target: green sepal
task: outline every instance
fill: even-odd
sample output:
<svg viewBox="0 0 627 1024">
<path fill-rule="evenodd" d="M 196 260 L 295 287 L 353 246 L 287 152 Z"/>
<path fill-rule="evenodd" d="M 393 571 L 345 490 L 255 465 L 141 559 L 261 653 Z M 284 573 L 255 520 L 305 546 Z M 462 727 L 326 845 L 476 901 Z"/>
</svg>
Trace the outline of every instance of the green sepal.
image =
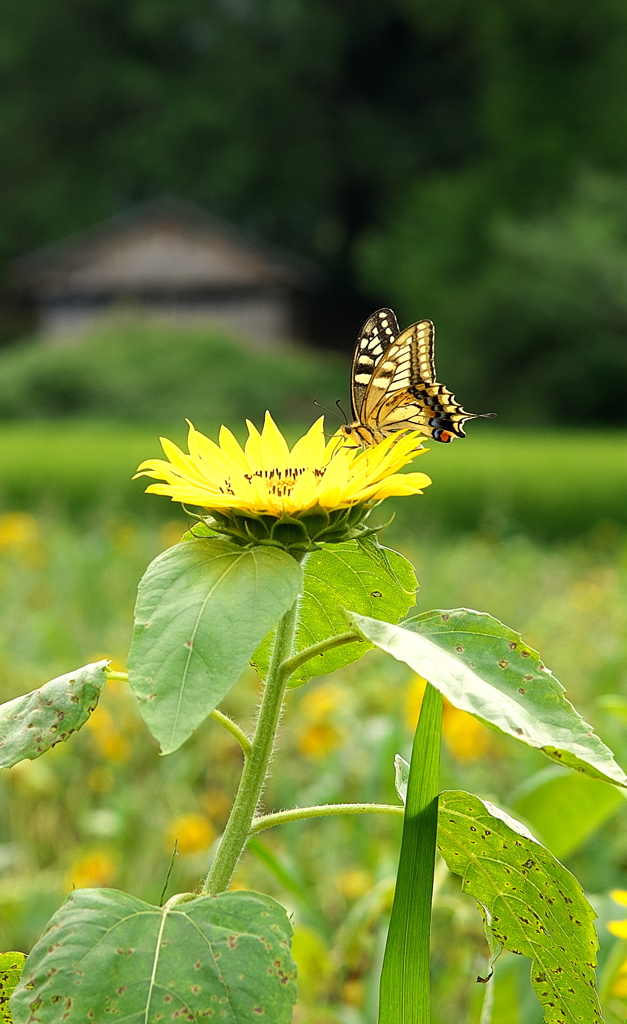
<svg viewBox="0 0 627 1024">
<path fill-rule="evenodd" d="M 194 526 L 187 536 L 205 536 L 219 534 L 227 535 L 234 543 L 247 547 L 259 545 L 280 547 L 287 551 L 304 552 L 316 549 L 322 543 L 340 543 L 373 532 L 364 528 L 363 524 L 376 503 L 368 502 L 330 511 L 317 506 L 296 516 L 285 514 L 278 516 L 250 513 L 235 509 L 223 510 L 212 510 L 203 518 L 202 523 Z M 201 526 L 205 527 L 206 532 L 201 532 Z"/>
</svg>

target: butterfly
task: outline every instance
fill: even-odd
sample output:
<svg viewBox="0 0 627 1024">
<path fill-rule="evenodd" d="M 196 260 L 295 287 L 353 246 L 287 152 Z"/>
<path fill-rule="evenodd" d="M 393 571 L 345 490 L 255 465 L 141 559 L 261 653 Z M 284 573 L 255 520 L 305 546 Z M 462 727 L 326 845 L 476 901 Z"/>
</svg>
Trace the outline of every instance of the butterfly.
<svg viewBox="0 0 627 1024">
<path fill-rule="evenodd" d="M 395 432 L 417 428 L 436 441 L 449 442 L 455 437 L 465 437 L 463 426 L 466 420 L 480 417 L 493 417 L 495 413 L 475 414 L 466 412 L 447 388 L 436 381 L 434 358 L 434 324 L 428 320 L 420 321 L 401 332 L 395 315 L 389 308 L 381 308 L 370 316 L 359 333 L 353 358 L 351 376 L 351 402 L 354 421 L 343 426 L 342 433 L 352 441 L 367 447 L 378 443 Z"/>
</svg>

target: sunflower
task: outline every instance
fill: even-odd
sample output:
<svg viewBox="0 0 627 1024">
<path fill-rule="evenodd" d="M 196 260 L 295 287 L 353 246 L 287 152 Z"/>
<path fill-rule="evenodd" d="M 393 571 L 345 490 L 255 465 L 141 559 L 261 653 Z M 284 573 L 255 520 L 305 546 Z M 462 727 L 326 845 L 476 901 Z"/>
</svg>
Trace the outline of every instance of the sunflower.
<svg viewBox="0 0 627 1024">
<path fill-rule="evenodd" d="M 342 540 L 355 531 L 373 506 L 386 497 L 421 493 L 431 482 L 429 477 L 419 472 L 402 473 L 398 471 L 423 452 L 418 431 L 394 434 L 378 444 L 363 450 L 348 445 L 341 433 L 325 439 L 322 416 L 291 449 L 268 412 L 261 433 L 247 420 L 249 435 L 243 449 L 228 428 L 222 426 L 217 444 L 196 430 L 189 420 L 188 455 L 165 437 L 160 440 L 167 459 L 150 459 L 141 463 L 135 476 L 147 476 L 162 482 L 150 484 L 146 491 L 168 496 L 174 501 L 198 507 L 208 513 L 203 517 L 209 526 L 247 541 L 284 543 L 277 534 L 276 525 L 302 525 L 294 534 L 303 537 L 303 525 L 310 540 Z M 262 530 L 252 525 L 261 522 Z M 280 531 L 285 538 L 290 532 Z"/>
</svg>

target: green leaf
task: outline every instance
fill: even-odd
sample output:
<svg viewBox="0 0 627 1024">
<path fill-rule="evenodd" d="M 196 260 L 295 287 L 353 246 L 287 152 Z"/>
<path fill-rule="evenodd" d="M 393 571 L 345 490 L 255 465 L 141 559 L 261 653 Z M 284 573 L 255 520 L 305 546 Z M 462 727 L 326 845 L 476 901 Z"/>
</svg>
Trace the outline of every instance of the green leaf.
<svg viewBox="0 0 627 1024">
<path fill-rule="evenodd" d="M 176 750 L 220 702 L 242 675 L 261 640 L 296 600 L 302 581 L 301 569 L 295 559 L 276 547 L 255 547 L 246 550 L 223 539 L 203 539 L 188 540 L 165 551 L 152 562 L 140 583 L 136 606 L 136 624 L 129 659 L 129 677 L 146 724 L 166 754 Z"/>
<path fill-rule="evenodd" d="M 112 889 L 84 889 L 73 892 L 53 917 L 29 956 L 22 978 L 11 1000 L 13 1024 L 83 1024 L 88 1021 L 120 1020 L 132 1024 L 162 1024 L 166 1021 L 228 1021 L 239 1024 L 289 1024 L 296 995 L 295 968 L 290 953 L 291 927 L 283 908 L 268 896 L 250 892 L 231 892 L 158 907 Z"/>
<path fill-rule="evenodd" d="M 294 655 L 317 643 L 346 632 L 346 620 L 341 609 L 347 606 L 373 618 L 396 622 L 414 605 L 417 584 L 413 568 L 403 556 L 392 550 L 382 548 L 376 559 L 356 540 L 325 546 L 307 556 L 303 563 L 304 591 L 300 601 Z M 359 659 L 372 645 L 360 641 L 330 650 L 304 664 L 294 675 L 292 682 L 304 682 L 312 676 L 329 673 Z M 254 663 L 263 678 L 267 672 L 274 639 L 269 635 L 254 656 Z"/>
<path fill-rule="evenodd" d="M 67 740 L 69 736 L 83 726 L 96 706 L 106 679 L 107 660 L 88 665 L 47 682 L 38 689 L 0 705 L 0 768 L 9 768 L 24 759 L 35 759 L 58 743 Z"/>
<path fill-rule="evenodd" d="M 532 959 L 531 982 L 541 1002 L 547 1024 L 602 1024 L 601 1012 L 594 986 L 598 944 L 594 923 L 595 914 L 576 879 L 542 846 L 534 840 L 523 826 L 498 809 L 465 792 L 451 791 L 439 795 L 438 847 L 450 870 L 463 878 L 462 889 L 479 901 L 495 939 L 502 947 Z"/>
<path fill-rule="evenodd" d="M 486 724 L 542 752 L 551 759 L 594 777 L 626 787 L 627 778 L 610 751 L 564 697 L 564 688 L 541 662 L 536 652 L 522 642 L 520 635 L 487 614 L 461 609 L 452 611 L 432 611 L 395 626 L 349 612 L 348 619 L 368 640 L 406 664 L 440 690 L 455 707 L 470 713 Z"/>
<path fill-rule="evenodd" d="M 26 957 L 25 953 L 13 951 L 0 954 L 0 1024 L 12 1024 L 12 1020 L 9 1005 L 9 1000 L 19 981 Z"/>
<path fill-rule="evenodd" d="M 626 804 L 624 791 L 587 776 L 564 771 L 557 766 L 549 766 L 536 774 L 521 787 L 512 805 L 513 811 L 530 824 L 534 831 L 555 856 L 561 859 L 566 858 L 583 844 L 602 824 Z"/>
<path fill-rule="evenodd" d="M 399 1024 L 430 1020 L 430 932 L 437 825 L 442 713 L 442 697 L 433 687 L 427 686 L 414 739 L 411 766 L 408 772 L 407 797 L 397 881 L 381 976 L 379 1024 Z"/>
</svg>

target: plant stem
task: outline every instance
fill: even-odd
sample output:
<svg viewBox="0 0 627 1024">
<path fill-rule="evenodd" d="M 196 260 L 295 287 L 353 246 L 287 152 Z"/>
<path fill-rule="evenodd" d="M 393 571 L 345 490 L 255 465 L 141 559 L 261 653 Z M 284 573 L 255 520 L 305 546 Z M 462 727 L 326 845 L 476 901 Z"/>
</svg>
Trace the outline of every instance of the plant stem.
<svg viewBox="0 0 627 1024">
<path fill-rule="evenodd" d="M 401 816 L 405 813 L 403 805 L 395 805 L 371 803 L 350 803 L 346 804 L 315 805 L 302 808 L 294 808 L 253 818 L 250 830 L 252 834 L 281 824 L 318 817 L 357 814 L 384 814 Z"/>
<path fill-rule="evenodd" d="M 240 745 L 246 758 L 249 755 L 251 747 L 251 742 L 248 736 L 244 732 L 232 719 L 216 708 L 211 712 L 210 717 L 223 726 L 237 741 Z"/>
<path fill-rule="evenodd" d="M 297 600 L 292 607 L 277 624 L 273 652 L 253 738 L 244 765 L 237 794 L 217 852 L 202 889 L 202 895 L 214 895 L 226 890 L 248 839 L 253 818 L 257 808 L 266 778 L 288 678 L 285 663 L 292 653 L 299 604 Z"/>
<path fill-rule="evenodd" d="M 361 643 L 365 642 L 362 635 L 352 631 L 342 634 L 336 635 L 315 644 L 293 656 L 285 664 L 285 669 L 290 676 L 301 666 L 313 658 L 321 655 L 337 647 L 351 643 Z"/>
<path fill-rule="evenodd" d="M 430 1024 L 430 928 L 437 827 L 442 704 L 441 694 L 429 683 L 426 688 L 413 746 L 397 882 L 381 977 L 379 1024 Z"/>
</svg>

